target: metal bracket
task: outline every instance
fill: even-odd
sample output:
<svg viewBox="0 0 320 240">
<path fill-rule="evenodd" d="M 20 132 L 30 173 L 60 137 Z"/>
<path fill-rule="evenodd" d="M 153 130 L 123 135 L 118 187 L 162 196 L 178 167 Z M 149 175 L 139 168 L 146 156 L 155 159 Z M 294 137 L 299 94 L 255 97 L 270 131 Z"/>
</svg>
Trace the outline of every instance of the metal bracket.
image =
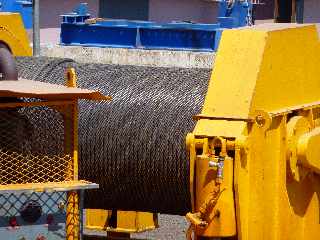
<svg viewBox="0 0 320 240">
<path fill-rule="evenodd" d="M 219 120 L 232 121 L 236 121 L 251 122 L 249 123 L 254 122 L 254 119 L 248 118 L 244 118 L 234 117 L 230 116 L 232 117 L 222 117 L 210 116 L 202 114 L 197 115 L 193 116 L 193 120 L 197 121 L 202 119 L 213 120 Z"/>
</svg>

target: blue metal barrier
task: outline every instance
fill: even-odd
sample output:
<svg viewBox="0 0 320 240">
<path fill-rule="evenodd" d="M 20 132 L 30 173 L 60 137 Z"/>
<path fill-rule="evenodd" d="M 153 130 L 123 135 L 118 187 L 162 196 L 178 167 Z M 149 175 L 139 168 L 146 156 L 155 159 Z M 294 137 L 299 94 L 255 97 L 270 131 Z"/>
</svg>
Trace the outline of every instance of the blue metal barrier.
<svg viewBox="0 0 320 240">
<path fill-rule="evenodd" d="M 123 27 L 119 26 L 115 27 L 106 27 L 100 24 L 75 24 L 65 23 L 62 28 L 61 35 L 61 40 L 63 43 L 63 45 L 78 45 L 98 47 L 104 47 L 108 46 L 119 47 L 134 48 L 136 45 L 137 29 L 133 27 Z"/>
<path fill-rule="evenodd" d="M 140 37 L 140 48 L 151 49 L 169 49 L 186 50 L 213 51 L 217 50 L 218 45 L 220 37 L 222 30 L 217 29 L 213 30 L 207 30 L 195 29 L 191 26 L 183 28 L 163 27 L 148 27 L 139 29 Z"/>
<path fill-rule="evenodd" d="M 24 1 L 20 0 L 0 0 L 1 9 L 0 11 L 9 12 L 15 12 L 20 13 L 24 23 L 25 28 L 29 29 L 32 28 L 32 0 L 28 0 Z"/>
<path fill-rule="evenodd" d="M 225 0 L 221 0 L 219 7 L 219 15 L 217 24 L 207 24 L 180 22 L 176 22 L 164 24 L 158 24 L 154 22 L 144 21 L 136 21 L 107 19 L 96 19 L 92 21 L 85 21 L 89 18 L 86 11 L 71 14 L 62 15 L 63 20 L 61 26 L 61 45 L 74 45 L 104 47 L 120 47 L 131 48 L 154 49 L 192 50 L 197 51 L 216 51 L 218 46 L 223 29 L 239 27 L 247 25 L 251 23 L 251 15 L 252 5 L 250 1 L 244 1 L 236 0 L 231 4 Z"/>
</svg>

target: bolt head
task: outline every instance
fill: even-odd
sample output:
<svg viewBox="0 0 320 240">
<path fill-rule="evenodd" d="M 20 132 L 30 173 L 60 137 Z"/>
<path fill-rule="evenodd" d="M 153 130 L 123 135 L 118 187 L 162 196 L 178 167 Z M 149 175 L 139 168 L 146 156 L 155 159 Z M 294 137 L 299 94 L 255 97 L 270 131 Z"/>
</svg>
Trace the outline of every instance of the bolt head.
<svg viewBox="0 0 320 240">
<path fill-rule="evenodd" d="M 266 121 L 266 119 L 261 115 L 257 115 L 255 119 L 256 123 L 257 124 L 261 127 L 265 125 Z"/>
</svg>

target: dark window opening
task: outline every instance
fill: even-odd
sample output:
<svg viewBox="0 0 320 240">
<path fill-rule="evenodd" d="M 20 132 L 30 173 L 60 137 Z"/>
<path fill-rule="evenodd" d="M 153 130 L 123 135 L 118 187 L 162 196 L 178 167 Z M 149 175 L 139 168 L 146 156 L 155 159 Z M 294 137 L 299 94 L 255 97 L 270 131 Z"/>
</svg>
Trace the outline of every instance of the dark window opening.
<svg viewBox="0 0 320 240">
<path fill-rule="evenodd" d="M 277 2 L 277 3 L 276 22 L 283 23 L 290 23 L 292 19 L 292 0 L 276 0 Z"/>
<path fill-rule="evenodd" d="M 100 3 L 99 16 L 103 18 L 123 19 L 134 20 L 148 20 L 149 16 L 149 0 L 134 0 L 136 1 L 128 0 L 100 0 Z"/>
</svg>

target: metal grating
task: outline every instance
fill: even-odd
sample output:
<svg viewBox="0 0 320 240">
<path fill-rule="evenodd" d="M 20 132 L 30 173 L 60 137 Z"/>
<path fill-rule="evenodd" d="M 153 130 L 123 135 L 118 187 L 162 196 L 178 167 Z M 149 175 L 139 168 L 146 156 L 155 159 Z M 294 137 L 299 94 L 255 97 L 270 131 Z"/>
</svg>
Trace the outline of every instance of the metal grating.
<svg viewBox="0 0 320 240">
<path fill-rule="evenodd" d="M 34 193 L 8 194 L 0 195 L 0 217 L 10 217 L 20 215 L 21 209 L 26 202 L 30 201 L 34 201 L 38 202 L 42 208 L 42 213 L 46 215 L 51 214 L 58 213 L 56 212 L 66 213 L 66 209 L 64 207 L 62 210 L 59 208 L 59 204 L 63 204 L 65 206 L 67 202 L 66 193 L 62 192 L 48 193 L 44 192 L 38 193 Z"/>
<path fill-rule="evenodd" d="M 72 136 L 71 127 L 69 130 L 65 128 L 67 109 L 63 115 L 57 110 L 44 106 L 37 106 L 33 107 L 26 107 L 6 109 L 0 108 L 0 185 L 15 184 L 36 183 L 57 182 L 73 180 L 73 173 L 72 142 L 66 140 L 71 138 L 66 138 L 65 135 Z"/>
</svg>

